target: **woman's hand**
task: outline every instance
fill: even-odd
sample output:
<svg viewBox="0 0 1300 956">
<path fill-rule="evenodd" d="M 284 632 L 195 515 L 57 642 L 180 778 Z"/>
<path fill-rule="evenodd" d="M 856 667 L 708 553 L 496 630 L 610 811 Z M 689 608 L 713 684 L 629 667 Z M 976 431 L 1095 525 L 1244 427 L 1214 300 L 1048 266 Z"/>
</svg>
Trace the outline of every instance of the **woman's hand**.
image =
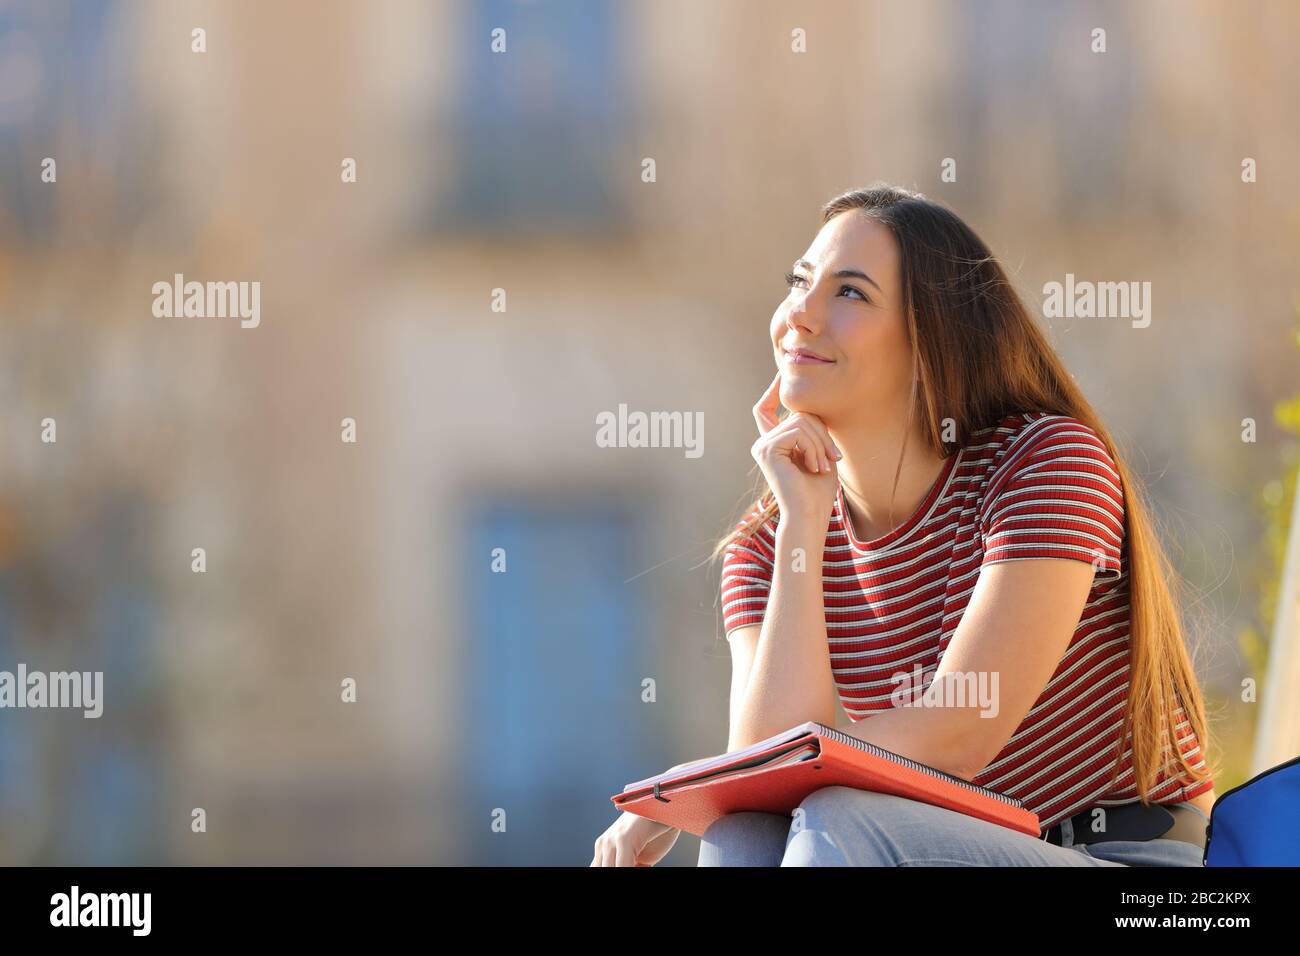
<svg viewBox="0 0 1300 956">
<path fill-rule="evenodd" d="M 779 405 L 780 371 L 753 409 L 760 435 L 750 450 L 775 496 L 783 519 L 787 516 L 795 516 L 829 524 L 837 489 L 837 462 L 843 457 L 821 419 L 809 413 L 795 412 L 780 421 L 776 415 Z"/>
<path fill-rule="evenodd" d="M 653 866 L 662 859 L 676 842 L 681 830 L 623 810 L 611 826 L 596 839 L 594 856 L 590 866 Z"/>
</svg>

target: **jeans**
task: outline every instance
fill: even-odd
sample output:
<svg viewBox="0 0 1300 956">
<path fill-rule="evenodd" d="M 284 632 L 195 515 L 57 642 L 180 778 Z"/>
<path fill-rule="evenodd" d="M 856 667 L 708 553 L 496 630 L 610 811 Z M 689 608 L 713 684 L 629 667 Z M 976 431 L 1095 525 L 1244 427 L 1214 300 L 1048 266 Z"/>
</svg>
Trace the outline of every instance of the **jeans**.
<svg viewBox="0 0 1300 956">
<path fill-rule="evenodd" d="M 1201 846 L 1179 840 L 1113 841 L 1076 845 L 1068 817 L 1062 824 L 1062 846 L 952 810 L 898 796 L 831 785 L 811 793 L 790 816 L 752 811 L 731 813 L 720 817 L 702 833 L 698 866 L 1203 866 Z"/>
</svg>

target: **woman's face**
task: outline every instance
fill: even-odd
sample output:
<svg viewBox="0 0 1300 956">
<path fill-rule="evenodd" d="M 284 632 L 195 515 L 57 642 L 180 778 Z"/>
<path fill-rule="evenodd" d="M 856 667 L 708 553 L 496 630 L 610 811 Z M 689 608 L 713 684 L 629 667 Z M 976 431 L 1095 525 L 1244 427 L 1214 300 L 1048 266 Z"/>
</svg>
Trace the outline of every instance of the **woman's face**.
<svg viewBox="0 0 1300 956">
<path fill-rule="evenodd" d="M 788 295 L 775 310 L 770 328 L 775 358 L 781 375 L 780 400 L 790 410 L 816 414 L 829 424 L 847 424 L 856 419 L 894 415 L 908 395 L 911 373 L 911 355 L 901 303 L 898 248 L 889 229 L 860 211 L 850 210 L 825 223 L 803 256 L 794 264 Z M 809 355 L 790 354 L 802 349 Z"/>
</svg>

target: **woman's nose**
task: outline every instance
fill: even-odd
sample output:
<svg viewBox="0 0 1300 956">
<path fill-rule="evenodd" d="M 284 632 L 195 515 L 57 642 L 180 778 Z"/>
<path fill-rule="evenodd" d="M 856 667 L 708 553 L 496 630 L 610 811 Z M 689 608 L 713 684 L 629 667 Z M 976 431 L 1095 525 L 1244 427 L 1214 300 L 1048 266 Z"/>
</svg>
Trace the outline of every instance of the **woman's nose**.
<svg viewBox="0 0 1300 956">
<path fill-rule="evenodd" d="M 817 324 L 818 318 L 815 313 L 816 307 L 814 302 L 810 300 L 810 296 L 806 293 L 798 299 L 792 302 L 787 315 L 787 324 L 792 328 L 799 328 L 806 329 Z"/>
</svg>

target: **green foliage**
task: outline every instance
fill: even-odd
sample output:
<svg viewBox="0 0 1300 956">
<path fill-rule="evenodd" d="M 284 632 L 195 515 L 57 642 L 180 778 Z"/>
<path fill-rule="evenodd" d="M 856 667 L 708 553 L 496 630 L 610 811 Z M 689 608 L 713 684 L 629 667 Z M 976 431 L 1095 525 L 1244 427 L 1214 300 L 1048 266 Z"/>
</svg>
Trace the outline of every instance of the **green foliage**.
<svg viewBox="0 0 1300 956">
<path fill-rule="evenodd" d="M 1294 444 L 1284 452 L 1283 477 L 1268 484 L 1261 495 L 1261 509 L 1265 526 L 1264 543 L 1268 568 L 1260 593 L 1259 614 L 1265 633 L 1270 633 L 1282 584 L 1281 577 L 1286 552 L 1290 518 L 1293 508 L 1297 482 L 1297 448 Z M 1300 437 L 1300 392 L 1293 396 L 1278 402 L 1274 408 L 1274 418 L 1279 427 Z"/>
<path fill-rule="evenodd" d="M 1254 676 L 1258 682 L 1257 691 L 1262 691 L 1263 677 L 1267 669 L 1269 646 L 1282 586 L 1282 576 L 1291 518 L 1297 487 L 1297 465 L 1300 460 L 1300 444 L 1292 443 L 1282 452 L 1280 464 L 1281 476 L 1267 484 L 1257 498 L 1264 530 L 1259 559 L 1257 620 L 1243 627 L 1238 635 L 1238 645 L 1245 664 L 1245 673 Z M 1233 725 L 1219 729 L 1219 750 L 1224 756 L 1224 780 L 1216 780 L 1216 792 L 1220 793 L 1248 777 L 1254 728 L 1253 721 L 1239 721 Z M 1275 423 L 1285 431 L 1300 438 L 1300 392 L 1276 403 L 1273 412 Z M 1216 704 L 1222 703 L 1229 713 L 1256 715 L 1257 707 L 1239 708 L 1236 701 L 1216 699 Z M 1300 346 L 1300 326 L 1294 340 Z"/>
</svg>

